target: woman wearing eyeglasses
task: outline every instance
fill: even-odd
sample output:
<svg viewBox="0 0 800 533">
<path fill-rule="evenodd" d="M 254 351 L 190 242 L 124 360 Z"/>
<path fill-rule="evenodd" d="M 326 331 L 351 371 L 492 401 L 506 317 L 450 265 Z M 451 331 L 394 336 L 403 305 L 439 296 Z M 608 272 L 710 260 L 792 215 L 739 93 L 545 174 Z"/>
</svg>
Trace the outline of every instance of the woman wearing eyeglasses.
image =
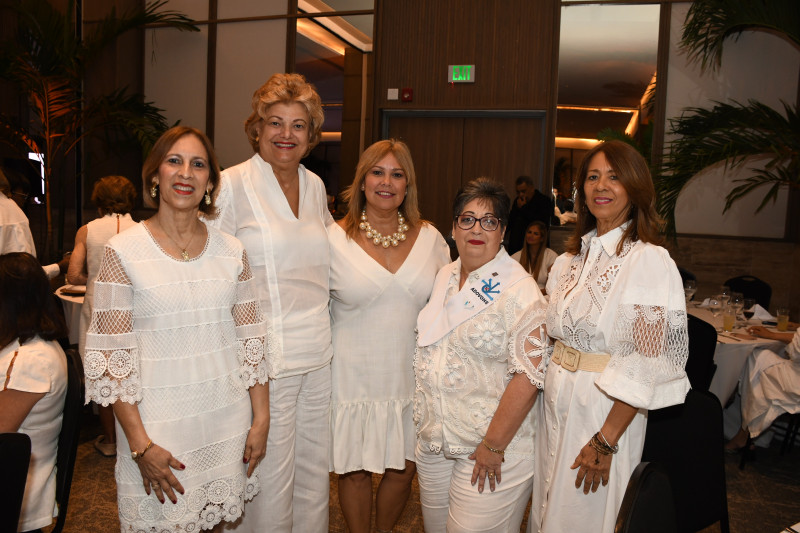
<svg viewBox="0 0 800 533">
<path fill-rule="evenodd" d="M 416 379 L 415 416 L 418 438 L 416 457 L 425 532 L 518 531 L 532 490 L 534 421 L 531 409 L 543 384 L 550 345 L 544 327 L 546 303 L 534 279 L 501 248 L 511 201 L 501 186 L 483 177 L 466 184 L 454 201 L 453 235 L 460 258 L 438 272 L 430 300 L 418 316 L 418 345 L 414 364 Z"/>
</svg>

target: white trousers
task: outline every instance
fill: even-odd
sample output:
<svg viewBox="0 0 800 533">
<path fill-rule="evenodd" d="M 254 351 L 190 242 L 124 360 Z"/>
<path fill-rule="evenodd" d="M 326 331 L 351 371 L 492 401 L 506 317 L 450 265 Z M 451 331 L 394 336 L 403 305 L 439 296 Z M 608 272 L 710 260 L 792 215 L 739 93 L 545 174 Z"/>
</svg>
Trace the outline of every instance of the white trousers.
<svg viewBox="0 0 800 533">
<path fill-rule="evenodd" d="M 533 458 L 506 457 L 501 469 L 502 482 L 496 485 L 496 490 L 491 493 L 487 479 L 482 494 L 478 492 L 478 484 L 471 485 L 471 478 L 475 462 L 464 456 L 450 456 L 442 452 L 437 454 L 417 444 L 416 461 L 425 533 L 467 533 L 488 532 L 503 533 L 519 531 L 526 507 L 532 495 Z"/>
<path fill-rule="evenodd" d="M 235 524 L 235 532 L 252 533 L 274 532 L 287 533 L 327 533 L 329 514 L 329 477 L 328 468 L 329 446 L 329 420 L 331 389 L 331 366 L 327 365 L 323 368 L 301 375 L 270 380 L 270 426 L 265 457 L 258 467 L 261 486 L 260 493 L 246 504 L 242 520 Z"/>
</svg>

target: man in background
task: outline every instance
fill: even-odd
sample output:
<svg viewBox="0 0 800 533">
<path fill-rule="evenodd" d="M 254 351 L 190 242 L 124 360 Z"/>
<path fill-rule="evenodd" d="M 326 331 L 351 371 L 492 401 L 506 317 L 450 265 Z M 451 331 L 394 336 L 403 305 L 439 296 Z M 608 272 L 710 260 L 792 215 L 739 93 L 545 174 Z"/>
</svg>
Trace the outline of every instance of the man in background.
<svg viewBox="0 0 800 533">
<path fill-rule="evenodd" d="M 510 255 L 522 249 L 526 230 L 529 224 L 537 219 L 549 227 L 550 219 L 554 212 L 554 206 L 551 199 L 536 189 L 531 177 L 523 175 L 517 178 L 515 183 L 516 197 L 512 204 L 512 208 L 509 216 L 508 227 L 506 234 L 506 251 Z"/>
</svg>

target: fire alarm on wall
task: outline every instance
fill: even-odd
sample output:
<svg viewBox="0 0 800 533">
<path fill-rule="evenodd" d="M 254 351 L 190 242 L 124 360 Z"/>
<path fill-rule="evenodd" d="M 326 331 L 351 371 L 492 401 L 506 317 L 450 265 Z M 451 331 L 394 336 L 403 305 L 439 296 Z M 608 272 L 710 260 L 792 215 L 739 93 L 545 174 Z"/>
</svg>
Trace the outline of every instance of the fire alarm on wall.
<svg viewBox="0 0 800 533">
<path fill-rule="evenodd" d="M 403 88 L 401 92 L 401 101 L 406 102 L 412 102 L 413 100 L 413 89 L 409 88 Z"/>
</svg>

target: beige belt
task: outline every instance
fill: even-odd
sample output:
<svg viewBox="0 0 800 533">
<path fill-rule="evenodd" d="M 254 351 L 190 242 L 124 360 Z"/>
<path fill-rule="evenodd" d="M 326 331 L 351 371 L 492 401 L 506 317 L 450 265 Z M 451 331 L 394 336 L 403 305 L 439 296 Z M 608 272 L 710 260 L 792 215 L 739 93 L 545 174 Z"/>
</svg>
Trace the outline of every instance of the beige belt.
<svg viewBox="0 0 800 533">
<path fill-rule="evenodd" d="M 574 372 L 578 369 L 591 372 L 602 372 L 610 359 L 610 354 L 584 352 L 567 346 L 560 341 L 556 341 L 554 352 L 550 361 L 569 371 Z"/>
</svg>

